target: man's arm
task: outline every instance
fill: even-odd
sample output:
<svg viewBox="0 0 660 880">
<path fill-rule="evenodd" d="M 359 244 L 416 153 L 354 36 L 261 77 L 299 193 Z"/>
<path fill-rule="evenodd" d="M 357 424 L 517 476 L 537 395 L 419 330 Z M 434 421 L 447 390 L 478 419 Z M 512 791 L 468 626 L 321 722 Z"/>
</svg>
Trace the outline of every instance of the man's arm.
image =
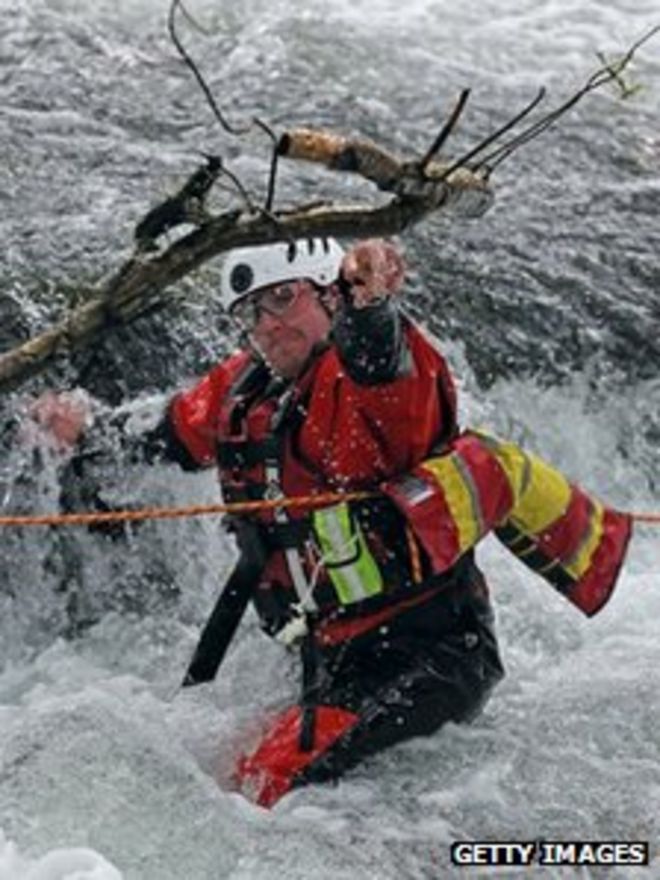
<svg viewBox="0 0 660 880">
<path fill-rule="evenodd" d="M 69 392 L 47 392 L 29 405 L 24 422 L 24 434 L 36 444 L 50 446 L 64 460 L 75 460 L 79 466 L 91 465 L 118 456 L 128 463 L 174 462 L 187 471 L 199 470 L 215 464 L 215 423 L 218 409 L 237 366 L 245 360 L 245 355 L 240 353 L 215 367 L 194 386 L 179 392 L 167 401 L 123 405 L 113 412 L 80 389 Z"/>
<path fill-rule="evenodd" d="M 170 415 L 171 401 L 151 414 L 144 428 L 134 428 L 135 413 L 122 406 L 114 414 L 101 411 L 103 407 L 81 390 L 70 392 L 46 392 L 32 404 L 27 413 L 31 428 L 24 420 L 22 433 L 25 439 L 44 443 L 80 469 L 86 462 L 106 459 L 120 451 L 128 463 L 167 461 L 177 463 L 185 470 L 197 470 L 204 466 L 195 460 L 177 434 Z"/>
<path fill-rule="evenodd" d="M 340 307 L 334 322 L 333 337 L 341 360 L 349 375 L 358 385 L 375 385 L 391 381 L 405 374 L 410 367 L 410 356 L 403 332 L 402 318 L 397 305 L 388 298 L 377 302 L 370 306 L 358 309 L 347 303 Z"/>
<path fill-rule="evenodd" d="M 340 283 L 341 300 L 334 319 L 333 338 L 342 362 L 351 378 L 358 384 L 373 385 L 389 382 L 402 375 L 410 368 L 410 358 L 404 335 L 402 317 L 394 299 L 402 288 L 405 271 L 403 259 L 393 244 L 380 239 L 371 239 L 358 244 L 347 253 L 342 264 Z"/>
<path fill-rule="evenodd" d="M 133 434 L 121 433 L 121 446 L 127 453 L 129 461 L 135 462 L 140 461 L 151 464 L 161 461 L 176 463 L 185 471 L 194 471 L 202 469 L 206 466 L 195 459 L 176 432 L 171 414 L 171 400 L 163 411 L 156 425 L 137 435 Z"/>
</svg>

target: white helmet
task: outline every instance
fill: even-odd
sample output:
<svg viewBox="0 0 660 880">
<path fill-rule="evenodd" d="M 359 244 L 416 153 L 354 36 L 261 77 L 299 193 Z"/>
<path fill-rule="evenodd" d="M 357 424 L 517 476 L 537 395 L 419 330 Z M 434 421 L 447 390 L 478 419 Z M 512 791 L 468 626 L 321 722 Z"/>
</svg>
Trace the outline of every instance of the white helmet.
<svg viewBox="0 0 660 880">
<path fill-rule="evenodd" d="M 221 276 L 221 296 L 223 306 L 227 309 L 253 291 L 271 285 L 298 279 L 308 279 L 321 286 L 327 286 L 337 280 L 344 252 L 340 245 L 333 238 L 311 238 L 289 243 L 281 242 L 265 245 L 235 249 L 228 254 L 223 266 Z"/>
</svg>

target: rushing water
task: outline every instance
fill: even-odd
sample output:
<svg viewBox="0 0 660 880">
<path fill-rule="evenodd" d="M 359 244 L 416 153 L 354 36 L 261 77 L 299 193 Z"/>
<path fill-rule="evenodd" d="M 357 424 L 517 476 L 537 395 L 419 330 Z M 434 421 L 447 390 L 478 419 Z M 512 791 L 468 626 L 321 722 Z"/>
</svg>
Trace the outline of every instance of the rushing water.
<svg viewBox="0 0 660 880">
<path fill-rule="evenodd" d="M 248 618 L 216 684 L 173 695 L 205 614 L 234 555 L 231 543 L 211 520 L 145 524 L 119 536 L 77 531 L 0 534 L 0 825 L 0 880 L 224 878 L 422 878 L 487 876 L 487 870 L 448 868 L 448 845 L 454 839 L 648 839 L 654 867 L 607 869 L 607 878 L 653 876 L 660 865 L 660 533 L 638 527 L 616 595 L 599 617 L 587 621 L 487 540 L 479 557 L 492 585 L 507 677 L 478 721 L 399 746 L 354 771 L 339 784 L 296 791 L 267 814 L 226 789 L 232 756 L 268 710 L 296 694 L 294 668 Z M 403 240 L 413 270 L 408 306 L 437 336 L 461 379 L 463 420 L 487 425 L 541 453 L 597 494 L 623 509 L 660 509 L 660 293 L 658 205 L 660 201 L 660 36 L 641 49 L 628 75 L 642 90 L 624 101 L 613 87 L 587 97 L 567 117 L 497 170 L 495 207 L 479 221 L 451 222 L 438 215 L 406 234 Z M 221 131 L 167 39 L 167 3 L 156 0 L 0 0 L 0 260 L 0 350 L 47 326 L 86 286 L 117 266 L 129 251 L 134 223 L 199 163 L 198 150 L 221 153 L 252 191 L 263 192 L 268 170 L 268 145 L 258 131 L 238 140 Z M 616 54 L 660 21 L 659 1 L 478 0 L 417 0 L 405 10 L 392 0 L 347 3 L 189 0 L 188 7 L 209 35 L 185 28 L 186 40 L 224 109 L 235 122 L 257 112 L 277 126 L 311 124 L 366 134 L 399 153 L 422 154 L 463 86 L 473 87 L 469 105 L 447 150 L 460 153 L 526 103 L 543 84 L 558 103 L 583 83 L 598 63 L 596 50 Z M 212 298 L 219 267 L 213 263 L 182 284 L 176 304 L 67 363 L 63 356 L 48 376 L 2 401 L 2 429 L 41 387 L 83 384 L 106 416 L 119 404 L 136 427 L 156 412 L 162 395 L 207 367 L 234 343 Z M 105 503 L 143 505 L 215 500 L 215 478 L 129 465 L 112 433 L 106 440 L 115 452 L 95 473 Z M 4 511 L 57 509 L 61 491 L 78 491 L 55 455 L 8 429 L 0 463 L 0 495 Z M 306 197 L 370 198 L 369 186 L 311 168 L 288 165 L 280 172 L 280 204 Z M 534 877 L 592 876 L 588 872 L 535 868 Z M 220 190 L 212 198 L 219 209 L 233 196 Z"/>
</svg>

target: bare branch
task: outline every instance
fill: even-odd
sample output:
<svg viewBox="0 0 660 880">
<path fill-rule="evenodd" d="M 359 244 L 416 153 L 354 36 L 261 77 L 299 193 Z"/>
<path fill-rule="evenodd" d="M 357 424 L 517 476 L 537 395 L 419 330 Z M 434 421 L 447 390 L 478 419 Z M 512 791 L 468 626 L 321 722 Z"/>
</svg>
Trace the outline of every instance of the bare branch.
<svg viewBox="0 0 660 880">
<path fill-rule="evenodd" d="M 112 278 L 91 292 L 90 299 L 49 330 L 0 356 L 0 392 L 8 390 L 47 365 L 59 351 L 83 347 L 104 332 L 168 304 L 167 288 L 214 256 L 237 247 L 315 236 L 357 237 L 398 234 L 437 210 L 466 217 L 479 217 L 492 205 L 493 193 L 487 181 L 493 168 L 520 146 L 540 134 L 586 94 L 608 82 L 620 82 L 621 72 L 639 47 L 660 30 L 658 25 L 635 43 L 619 61 L 601 66 L 572 97 L 485 156 L 473 167 L 468 164 L 523 119 L 545 97 L 543 88 L 527 107 L 453 163 L 433 159 L 453 129 L 467 100 L 467 89 L 461 95 L 451 115 L 422 160 L 402 160 L 372 142 L 309 129 L 294 129 L 277 138 L 267 125 L 255 120 L 275 144 L 266 207 L 254 209 L 246 192 L 242 191 L 249 211 L 233 210 L 213 217 L 205 212 L 204 199 L 220 173 L 225 173 L 242 192 L 240 182 L 223 167 L 220 157 L 206 155 L 207 165 L 195 172 L 176 196 L 149 212 L 136 229 L 137 251 Z M 316 162 L 334 170 L 359 174 L 392 197 L 379 207 L 317 204 L 271 213 L 277 157 Z M 162 252 L 150 253 L 150 247 L 162 232 L 190 219 L 198 226 Z M 181 0 L 172 0 L 170 15 L 172 37 L 178 47 L 173 18 Z M 215 111 L 215 103 L 194 65 L 188 62 Z M 222 124 L 230 133 L 243 133 L 232 128 Z"/>
<path fill-rule="evenodd" d="M 618 68 L 618 62 L 608 60 L 604 53 L 597 51 L 596 54 L 602 65 L 613 71 L 614 81 L 619 88 L 619 94 L 622 99 L 626 99 L 639 92 L 643 87 L 639 84 L 628 84 Z"/>
<path fill-rule="evenodd" d="M 192 27 L 199 31 L 201 33 L 206 36 L 211 36 L 211 32 L 207 29 L 202 26 L 191 14 L 188 9 L 184 6 L 182 2 L 179 2 L 178 7 L 183 15 Z"/>
<path fill-rule="evenodd" d="M 438 135 L 427 152 L 421 160 L 419 165 L 421 173 L 424 173 L 426 167 L 431 160 L 439 151 L 455 127 L 468 99 L 470 92 L 470 88 L 462 89 L 457 102 L 448 119 L 440 131 Z"/>
<path fill-rule="evenodd" d="M 192 72 L 206 99 L 214 115 L 225 131 L 233 135 L 244 135 L 250 130 L 251 125 L 239 128 L 230 124 L 220 109 L 210 89 L 196 64 L 189 53 L 184 47 L 176 32 L 175 22 L 177 9 L 181 10 L 182 14 L 201 32 L 208 35 L 208 32 L 197 23 L 183 5 L 182 0 L 172 0 L 168 18 L 168 28 L 172 41 L 181 57 Z M 270 138 L 274 142 L 278 139 L 269 125 L 257 116 L 252 118 L 251 123 L 262 129 Z"/>
<path fill-rule="evenodd" d="M 279 140 L 270 126 L 263 120 L 255 116 L 251 119 L 251 125 L 240 128 L 231 125 L 220 110 L 210 89 L 196 64 L 189 53 L 185 49 L 176 32 L 175 22 L 176 12 L 179 8 L 182 13 L 195 28 L 206 34 L 208 33 L 193 19 L 180 0 L 172 0 L 168 20 L 168 27 L 171 39 L 182 58 L 193 74 L 216 118 L 226 132 L 235 135 L 245 135 L 254 124 L 265 132 L 275 146 Z M 277 163 L 277 156 L 273 154 L 269 179 L 265 210 L 270 213 L 274 196 L 275 178 Z M 253 211 L 254 207 L 246 189 L 236 176 L 229 172 L 227 168 L 223 166 L 223 172 L 232 180 L 248 207 Z"/>
<path fill-rule="evenodd" d="M 553 124 L 562 116 L 579 102 L 585 95 L 612 81 L 619 81 L 622 72 L 632 59 L 637 49 L 660 31 L 660 25 L 654 27 L 635 43 L 630 48 L 623 57 L 615 63 L 605 64 L 594 72 L 587 80 L 585 84 L 557 107 L 538 120 L 509 141 L 501 145 L 491 153 L 482 159 L 480 165 L 487 166 L 491 172 L 521 146 L 535 138 Z"/>
<path fill-rule="evenodd" d="M 230 211 L 217 216 L 174 243 L 166 251 L 152 257 L 142 254 L 131 257 L 117 273 L 94 292 L 85 304 L 71 312 L 62 322 L 20 346 L 0 356 L 0 392 L 8 391 L 44 368 L 63 347 L 74 350 L 87 346 L 100 335 L 119 325 L 130 323 L 141 315 L 166 307 L 169 287 L 210 259 L 233 248 L 276 241 L 327 235 L 342 237 L 398 234 L 426 216 L 430 209 L 428 200 L 396 197 L 383 207 L 371 208 L 362 205 L 334 207 L 315 204 L 271 217 L 263 212 L 249 216 L 239 211 Z M 443 197 L 436 207 L 476 217 L 492 202 L 492 193 L 478 178 L 470 179 L 465 173 L 460 183 L 443 183 Z"/>
<path fill-rule="evenodd" d="M 272 212 L 274 197 L 279 155 L 279 139 L 271 128 L 258 117 L 254 117 L 254 123 L 263 129 L 272 141 L 272 146 L 271 159 L 267 191 L 264 207 L 265 212 Z"/>
<path fill-rule="evenodd" d="M 660 23 L 649 30 L 649 31 L 642 35 L 640 39 L 634 43 L 620 61 L 619 72 L 621 72 L 630 61 L 637 50 L 646 42 L 653 37 L 656 33 L 660 32 Z"/>
<path fill-rule="evenodd" d="M 247 190 L 236 175 L 225 166 L 224 165 L 222 171 L 224 175 L 230 179 L 240 194 L 246 206 L 251 213 L 255 213 L 255 207 Z"/>
<path fill-rule="evenodd" d="M 468 166 L 468 163 L 505 133 L 509 131 L 523 119 L 544 99 L 546 92 L 545 88 L 541 87 L 534 98 L 517 114 L 510 119 L 501 127 L 481 141 L 473 148 L 450 165 L 447 171 L 448 175 L 458 168 L 464 166 Z M 475 168 L 481 168 L 487 166 L 486 160 L 481 160 Z M 492 170 L 489 168 L 488 173 Z"/>
<path fill-rule="evenodd" d="M 193 74 L 216 118 L 225 131 L 233 135 L 244 135 L 250 128 L 238 128 L 231 125 L 220 110 L 209 88 L 195 63 L 185 49 L 177 35 L 175 25 L 176 12 L 178 8 L 183 8 L 180 0 L 172 0 L 168 18 L 168 28 L 172 41 L 180 55 Z"/>
</svg>

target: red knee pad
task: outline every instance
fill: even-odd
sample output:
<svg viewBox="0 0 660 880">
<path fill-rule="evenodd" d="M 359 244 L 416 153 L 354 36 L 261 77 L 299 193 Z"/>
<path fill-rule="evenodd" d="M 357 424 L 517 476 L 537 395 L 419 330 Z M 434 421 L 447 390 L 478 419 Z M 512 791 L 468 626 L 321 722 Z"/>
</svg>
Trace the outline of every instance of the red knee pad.
<svg viewBox="0 0 660 880">
<path fill-rule="evenodd" d="M 238 760 L 235 774 L 236 780 L 241 790 L 249 799 L 266 808 L 270 807 L 291 788 L 296 775 L 316 759 L 357 722 L 359 716 L 347 710 L 332 706 L 317 706 L 316 711 L 314 748 L 310 751 L 300 751 L 299 744 L 302 715 L 300 707 L 293 705 L 276 718 L 254 751 L 248 755 L 242 755 Z"/>
</svg>

